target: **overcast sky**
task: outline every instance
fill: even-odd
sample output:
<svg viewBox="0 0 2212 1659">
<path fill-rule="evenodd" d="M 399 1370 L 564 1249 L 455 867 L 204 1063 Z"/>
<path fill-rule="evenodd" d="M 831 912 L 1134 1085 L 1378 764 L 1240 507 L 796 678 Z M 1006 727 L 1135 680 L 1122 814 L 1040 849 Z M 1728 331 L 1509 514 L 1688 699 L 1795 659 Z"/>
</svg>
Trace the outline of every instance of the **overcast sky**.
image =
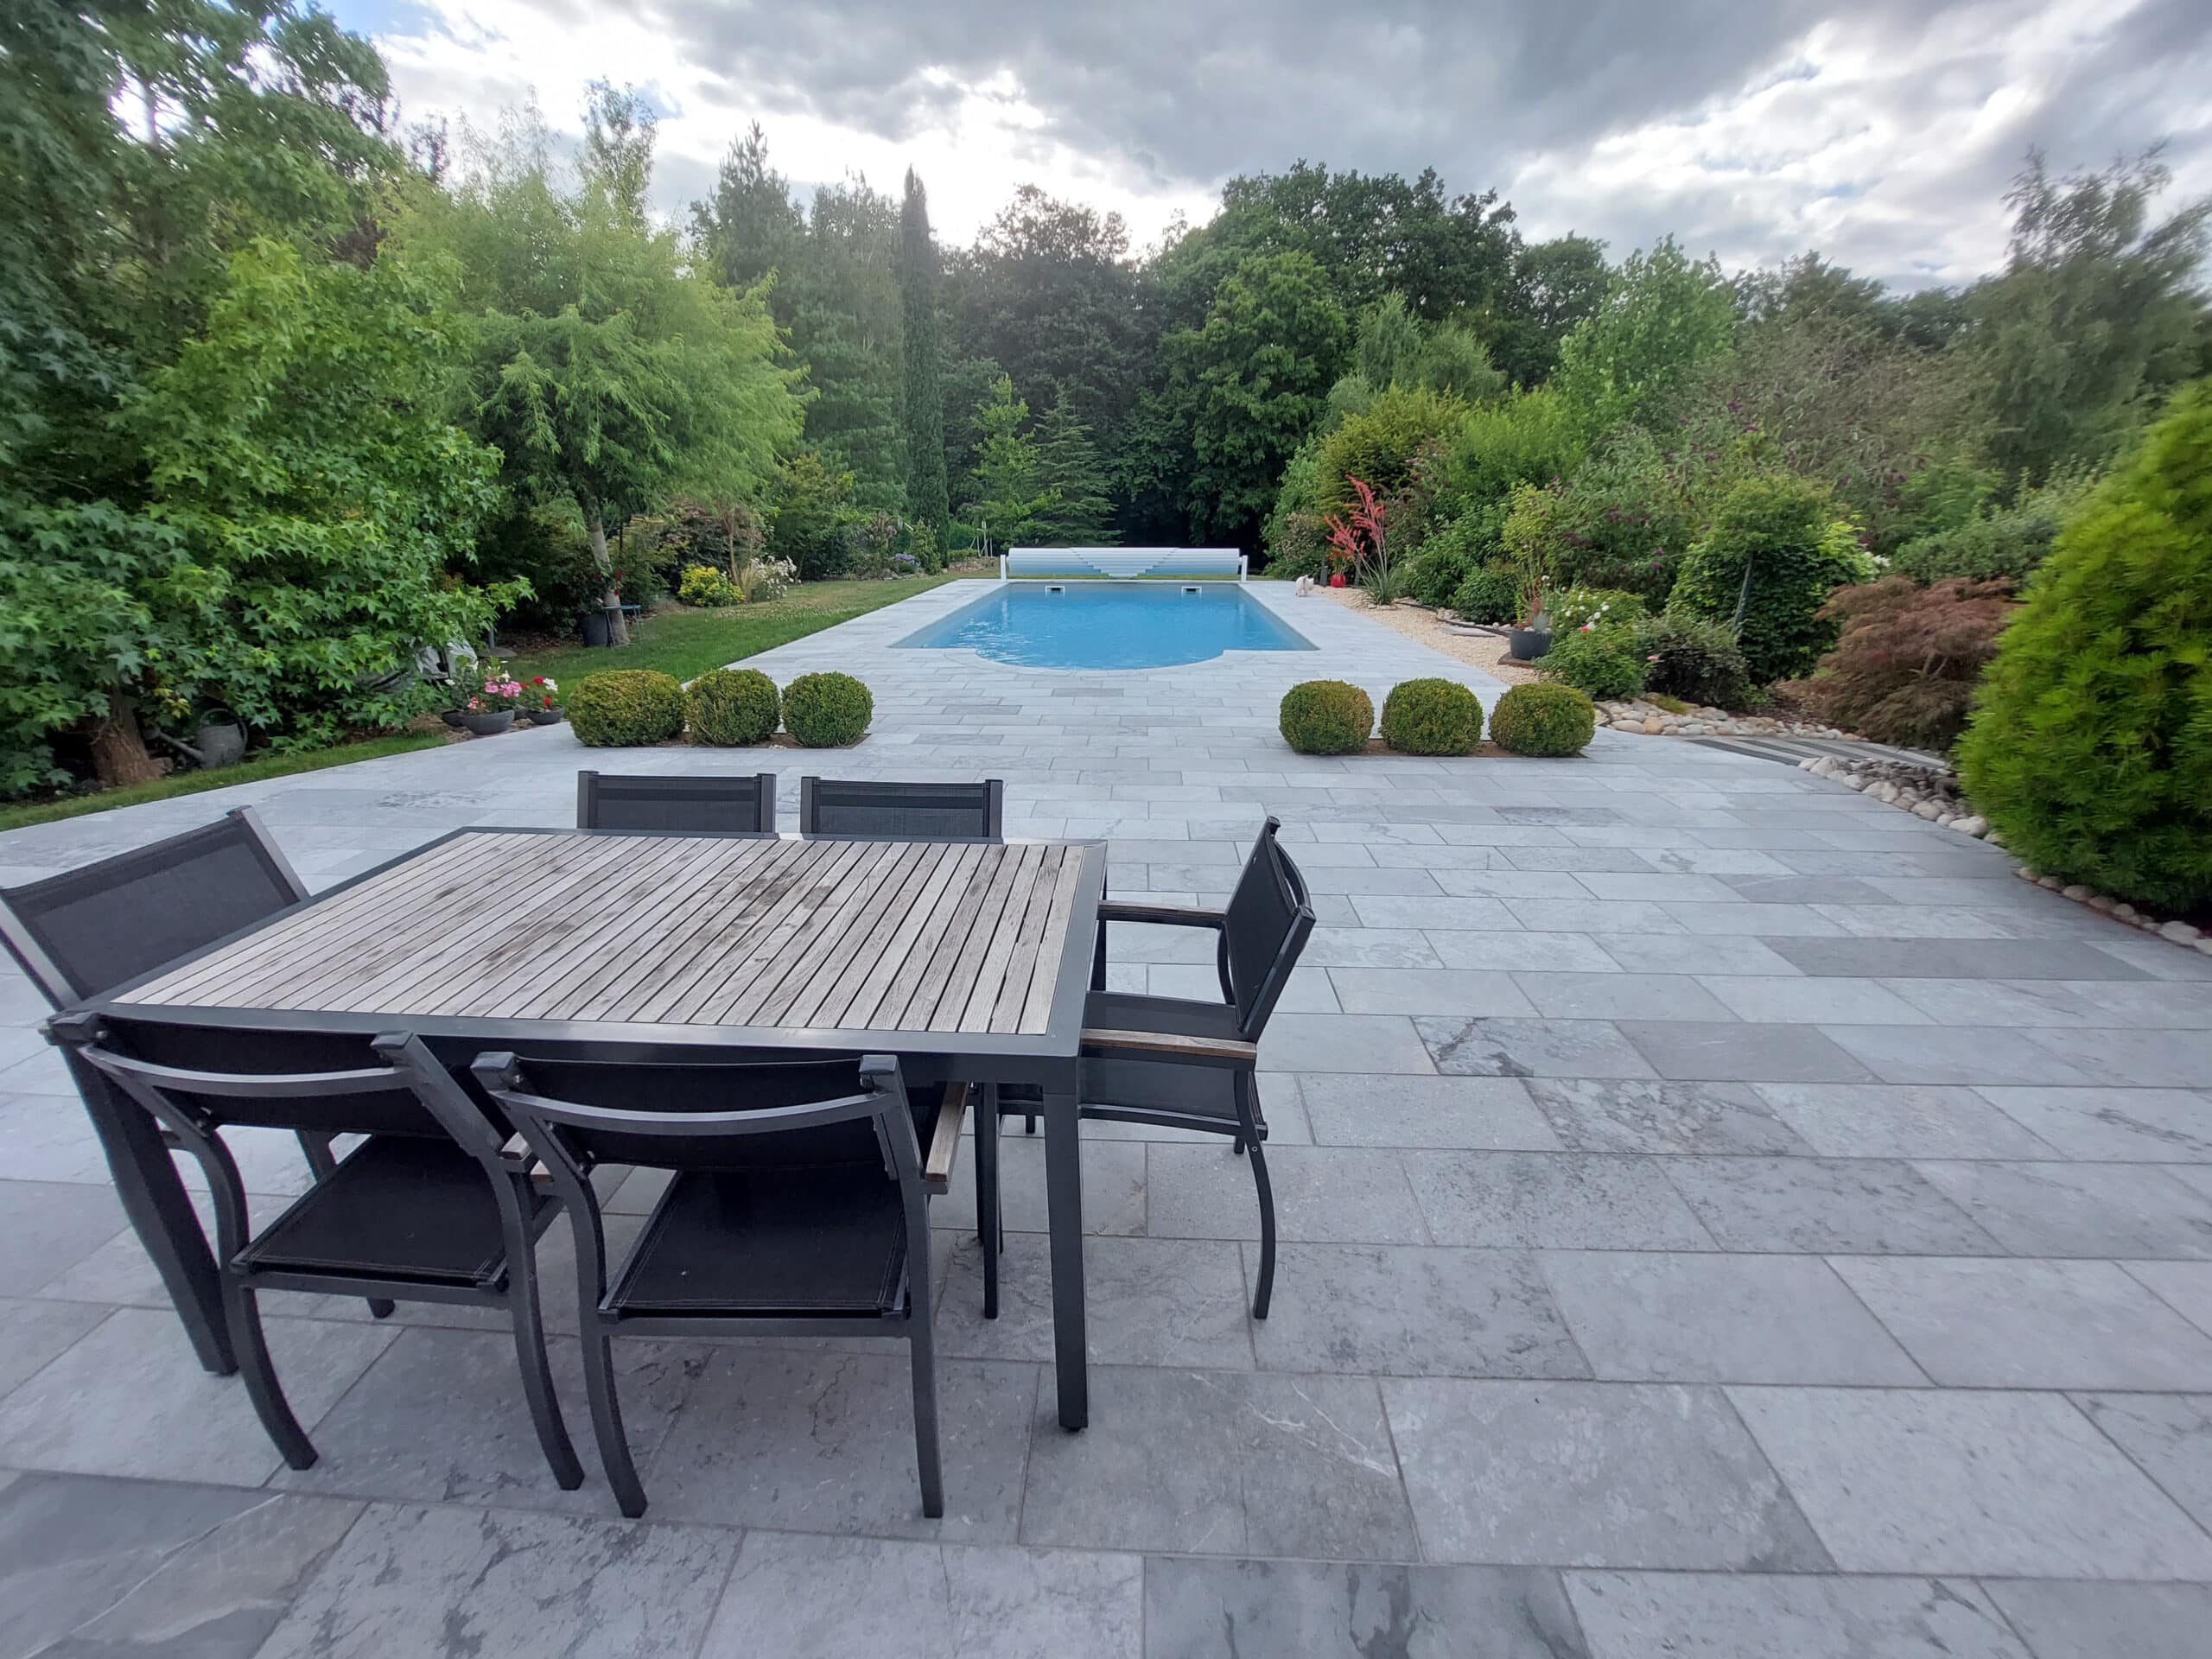
<svg viewBox="0 0 2212 1659">
<path fill-rule="evenodd" d="M 1910 287 L 1968 279 L 2002 257 L 2005 219 L 1998 198 L 2032 142 L 2064 170 L 2167 138 L 2179 194 L 2212 191 L 2212 0 L 324 0 L 342 23 L 378 39 L 410 118 L 458 114 L 486 129 L 534 92 L 550 124 L 574 130 L 588 79 L 635 83 L 662 114 L 656 196 L 671 213 L 705 193 L 731 137 L 760 119 L 776 165 L 800 187 L 858 171 L 893 192 L 909 163 L 924 175 L 941 237 L 963 242 L 1024 181 L 1124 213 L 1140 245 L 1178 212 L 1204 220 L 1226 177 L 1307 159 L 1374 172 L 1436 167 L 1452 190 L 1500 188 L 1530 238 L 1576 231 L 1605 238 L 1615 257 L 1667 231 L 1732 267 L 1770 262 L 1805 247 Z"/>
</svg>

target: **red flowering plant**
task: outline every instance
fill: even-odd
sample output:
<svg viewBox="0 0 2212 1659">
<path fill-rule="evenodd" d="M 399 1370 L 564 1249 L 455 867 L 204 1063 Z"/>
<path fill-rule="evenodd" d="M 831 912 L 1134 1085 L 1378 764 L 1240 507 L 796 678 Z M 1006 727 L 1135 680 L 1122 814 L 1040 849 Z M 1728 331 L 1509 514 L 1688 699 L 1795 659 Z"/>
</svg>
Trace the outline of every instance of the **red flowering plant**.
<svg viewBox="0 0 2212 1659">
<path fill-rule="evenodd" d="M 531 712 L 553 712 L 560 709 L 559 690 L 556 680 L 543 676 L 534 676 L 524 685 L 521 696 L 522 708 Z"/>
<path fill-rule="evenodd" d="M 1331 514 L 1323 519 L 1330 546 L 1330 561 L 1334 570 L 1356 574 L 1369 603 L 1388 605 L 1397 598 L 1403 582 L 1391 566 L 1388 535 L 1388 505 L 1365 480 L 1350 475 L 1345 479 L 1356 499 L 1346 515 Z"/>
</svg>

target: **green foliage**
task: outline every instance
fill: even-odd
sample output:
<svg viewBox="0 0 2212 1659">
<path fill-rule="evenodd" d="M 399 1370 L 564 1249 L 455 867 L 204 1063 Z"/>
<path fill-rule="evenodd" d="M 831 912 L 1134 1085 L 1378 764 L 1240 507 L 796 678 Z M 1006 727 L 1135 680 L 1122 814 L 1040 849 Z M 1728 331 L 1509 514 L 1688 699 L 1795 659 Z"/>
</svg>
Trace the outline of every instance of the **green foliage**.
<svg viewBox="0 0 2212 1659">
<path fill-rule="evenodd" d="M 1527 584 L 1541 579 L 1545 586 L 1587 585 L 1632 593 L 1653 602 L 1663 601 L 1675 584 L 1681 558 L 1694 531 L 1696 505 L 1683 470 L 1638 429 L 1624 429 L 1598 446 L 1567 480 L 1544 486 L 1520 486 L 1514 492 L 1499 537 L 1508 556 Z"/>
<path fill-rule="evenodd" d="M 1741 708 L 1749 697 L 1752 685 L 1742 648 L 1729 625 L 1672 609 L 1633 623 L 1632 637 L 1635 653 L 1643 663 L 1645 694 L 1675 697 L 1692 703 L 1730 709 Z"/>
<path fill-rule="evenodd" d="M 1384 498 L 1392 497 L 1408 482 L 1416 456 L 1439 442 L 1465 411 L 1465 406 L 1454 397 L 1423 389 L 1408 389 L 1395 385 L 1377 395 L 1366 412 L 1348 417 L 1322 439 L 1315 461 L 1315 500 L 1323 513 L 1342 512 L 1353 498 L 1347 479 L 1361 478 Z"/>
<path fill-rule="evenodd" d="M 1338 417 L 1356 416 L 1371 410 L 1376 399 L 1394 390 L 1436 391 L 1470 404 L 1495 397 L 1505 390 L 1505 378 L 1492 366 L 1484 341 L 1464 323 L 1424 324 L 1414 315 L 1403 296 L 1393 290 L 1360 315 L 1350 371 L 1332 387 L 1328 404 Z"/>
<path fill-rule="evenodd" d="M 2062 531 L 1984 677 L 1979 709 L 1959 748 L 1961 772 L 1974 804 L 2004 834 L 2008 848 L 2034 868 L 2142 905 L 2191 913 L 2212 900 L 2212 383 L 2200 381 L 2179 394 L 2142 443 Z"/>
<path fill-rule="evenodd" d="M 1562 632 L 1580 629 L 1586 624 L 1617 629 L 1633 623 L 1646 614 L 1642 597 L 1632 592 L 1576 585 L 1553 590 L 1547 597 L 1547 607 L 1555 628 Z"/>
<path fill-rule="evenodd" d="M 1040 544 L 1057 546 L 1104 546 L 1115 541 L 1108 481 L 1088 426 L 1082 421 L 1063 386 L 1034 428 L 1039 473 L 1048 502 L 1036 516 L 1032 532 Z"/>
<path fill-rule="evenodd" d="M 1836 624 L 1820 614 L 1827 596 L 1837 587 L 1872 579 L 1873 563 L 1858 545 L 1853 526 L 1836 518 L 1834 500 L 1819 486 L 1784 474 L 1749 478 L 1737 484 L 1719 502 L 1710 529 L 1685 559 L 1669 607 L 1734 626 L 1749 671 L 1761 683 L 1807 672 L 1835 638 Z"/>
<path fill-rule="evenodd" d="M 1544 678 L 1575 688 L 1596 701 L 1631 698 L 1644 690 L 1646 663 L 1637 652 L 1632 629 L 1622 626 L 1564 627 L 1564 624 L 1538 665 Z"/>
<path fill-rule="evenodd" d="M 2013 611 L 2009 582 L 1975 584 L 1955 579 L 1923 588 L 1909 577 L 1893 574 L 1877 582 L 1838 589 L 1823 609 L 1842 629 L 1835 648 L 1821 659 L 1817 674 L 1796 687 L 1817 719 L 1881 742 L 1946 752 L 1965 728 L 1976 686 Z"/>
<path fill-rule="evenodd" d="M 773 681 L 760 671 L 720 668 L 697 677 L 684 691 L 684 722 L 694 741 L 720 747 L 764 743 L 776 731 L 781 715 L 781 700 Z"/>
<path fill-rule="evenodd" d="M 853 483 L 850 474 L 830 470 L 817 452 L 806 449 L 784 461 L 769 488 L 770 520 L 766 548 L 770 557 L 790 560 L 802 582 L 820 580 L 842 574 L 849 552 L 839 533 L 849 509 Z"/>
<path fill-rule="evenodd" d="M 1375 712 L 1371 699 L 1363 689 L 1342 681 L 1310 681 L 1294 686 L 1283 696 L 1279 710 L 1279 730 L 1288 746 L 1300 753 L 1332 755 L 1357 753 L 1364 748 L 1375 727 Z"/>
<path fill-rule="evenodd" d="M 2002 578 L 2020 582 L 2041 563 L 2067 519 L 2081 508 L 2096 480 L 2089 474 L 2063 474 L 2041 487 L 2027 490 L 2011 505 L 1986 510 L 1961 524 L 1910 541 L 1893 556 L 1891 569 L 1926 584 L 1955 577 L 1977 582 Z"/>
<path fill-rule="evenodd" d="M 1449 606 L 1463 621 L 1494 625 L 1511 623 L 1519 616 L 1521 596 L 1519 582 L 1509 570 L 1496 565 L 1477 566 L 1465 577 L 1452 594 Z"/>
<path fill-rule="evenodd" d="M 686 713 L 683 687 L 672 675 L 649 670 L 620 670 L 587 675 L 569 690 L 566 706 L 570 725 L 578 741 L 588 747 L 632 747 L 665 743 L 683 731 Z"/>
<path fill-rule="evenodd" d="M 1573 410 L 1558 394 L 1548 390 L 1520 394 L 1468 410 L 1445 436 L 1437 464 L 1438 512 L 1447 519 L 1482 507 L 1500 508 L 1517 484 L 1544 484 L 1572 472 L 1585 449 L 1578 432 Z"/>
<path fill-rule="evenodd" d="M 940 381 L 942 353 L 937 305 L 938 257 L 931 235 L 925 187 L 910 168 L 906 177 L 900 221 L 899 283 L 903 321 L 904 406 L 909 511 L 918 524 L 928 526 L 938 548 L 949 547 L 949 499 L 945 461 L 944 408 Z"/>
<path fill-rule="evenodd" d="M 1028 404 L 1014 397 L 1010 377 L 1001 374 L 975 413 L 980 440 L 961 503 L 962 516 L 983 526 L 995 549 L 1035 543 L 1038 527 L 1055 503 L 1045 481 L 1043 460 L 1034 436 L 1027 430 Z"/>
<path fill-rule="evenodd" d="M 683 572 L 677 594 L 679 601 L 687 605 L 705 607 L 723 607 L 737 602 L 741 595 L 725 571 L 716 566 L 696 565 L 686 568 Z"/>
<path fill-rule="evenodd" d="M 1330 573 L 1330 546 L 1321 519 L 1313 512 L 1294 512 L 1280 518 L 1270 518 L 1269 551 L 1264 574 L 1272 578 L 1291 581 L 1301 576 L 1325 579 Z"/>
<path fill-rule="evenodd" d="M 1409 754 L 1455 756 L 1471 754 L 1480 746 L 1484 711 L 1471 690 L 1457 682 L 1438 677 L 1402 682 L 1387 695 L 1381 719 L 1382 736 L 1391 749 Z"/>
<path fill-rule="evenodd" d="M 804 438 L 822 452 L 828 467 L 853 474 L 855 502 L 865 509 L 902 514 L 906 509 L 907 435 L 901 418 L 903 300 L 894 270 L 902 248 L 899 206 L 859 178 L 817 186 L 811 200 L 806 235 L 779 276 L 771 300 L 779 315 L 787 308 L 791 349 L 804 365 L 812 395 L 806 403 Z"/>
<path fill-rule="evenodd" d="M 1313 258 L 1301 252 L 1248 258 L 1221 287 L 1202 328 L 1174 338 L 1166 348 L 1185 387 L 1191 411 L 1192 466 L 1189 486 L 1192 520 L 1201 533 L 1248 543 L 1273 501 L 1283 465 L 1319 415 L 1344 348 L 1345 316 Z"/>
<path fill-rule="evenodd" d="M 1735 327 L 1734 296 L 1713 258 L 1694 263 L 1667 236 L 1648 251 L 1633 251 L 1613 273 L 1603 306 L 1564 338 L 1553 384 L 1576 413 L 1584 431 L 1594 435 L 1625 423 L 1649 423 L 1664 417 L 1686 393 L 1700 367 L 1729 350 Z"/>
<path fill-rule="evenodd" d="M 1530 757 L 1558 757 L 1580 753 L 1595 734 L 1595 709 L 1588 696 L 1565 684 L 1541 683 L 1514 686 L 1503 695 L 1491 713 L 1491 740 L 1512 754 Z"/>
<path fill-rule="evenodd" d="M 801 746 L 811 748 L 842 747 L 858 742 L 867 731 L 873 712 L 873 695 L 861 681 L 840 672 L 802 675 L 784 689 L 781 702 L 785 728 Z"/>
<path fill-rule="evenodd" d="M 1484 327 L 1497 367 L 1514 383 L 1524 388 L 1537 386 L 1556 368 L 1560 341 L 1575 327 L 1596 313 L 1605 301 L 1611 279 L 1600 241 L 1571 234 L 1546 242 L 1522 245 L 1516 251 L 1510 288 Z"/>
</svg>

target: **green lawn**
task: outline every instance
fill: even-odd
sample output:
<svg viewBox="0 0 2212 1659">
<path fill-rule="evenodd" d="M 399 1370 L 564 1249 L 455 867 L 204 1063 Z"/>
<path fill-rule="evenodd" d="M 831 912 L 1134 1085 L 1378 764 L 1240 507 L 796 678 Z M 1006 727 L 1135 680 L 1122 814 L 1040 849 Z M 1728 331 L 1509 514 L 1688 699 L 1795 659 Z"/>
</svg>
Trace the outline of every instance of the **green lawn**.
<svg viewBox="0 0 2212 1659">
<path fill-rule="evenodd" d="M 506 659 L 516 677 L 550 676 L 567 688 L 573 679 L 591 673 L 620 669 L 659 670 L 685 681 L 713 668 L 773 648 L 939 585 L 952 577 L 938 575 L 878 581 L 826 581 L 794 587 L 781 599 L 721 609 L 669 609 L 632 623 L 632 642 L 626 647 L 592 649 L 573 644 Z"/>
<path fill-rule="evenodd" d="M 407 732 L 327 749 L 260 756 L 228 767 L 181 772 L 143 785 L 48 800 L 0 806 L 0 831 L 259 780 L 302 772 L 442 745 L 449 741 L 442 732 Z"/>
</svg>

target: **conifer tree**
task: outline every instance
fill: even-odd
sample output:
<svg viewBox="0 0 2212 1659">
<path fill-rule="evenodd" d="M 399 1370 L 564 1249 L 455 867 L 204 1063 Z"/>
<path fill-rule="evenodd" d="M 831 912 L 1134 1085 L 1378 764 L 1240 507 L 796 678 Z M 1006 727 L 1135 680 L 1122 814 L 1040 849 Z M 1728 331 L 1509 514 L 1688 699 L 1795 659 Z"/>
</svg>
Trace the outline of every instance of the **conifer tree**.
<svg viewBox="0 0 2212 1659">
<path fill-rule="evenodd" d="M 907 503 L 912 519 L 933 530 L 938 548 L 950 550 L 950 524 L 940 383 L 940 347 L 937 302 L 938 257 L 930 230 L 925 189 L 911 168 L 906 175 L 899 272 L 904 313 L 905 423 L 907 450 Z"/>
</svg>

